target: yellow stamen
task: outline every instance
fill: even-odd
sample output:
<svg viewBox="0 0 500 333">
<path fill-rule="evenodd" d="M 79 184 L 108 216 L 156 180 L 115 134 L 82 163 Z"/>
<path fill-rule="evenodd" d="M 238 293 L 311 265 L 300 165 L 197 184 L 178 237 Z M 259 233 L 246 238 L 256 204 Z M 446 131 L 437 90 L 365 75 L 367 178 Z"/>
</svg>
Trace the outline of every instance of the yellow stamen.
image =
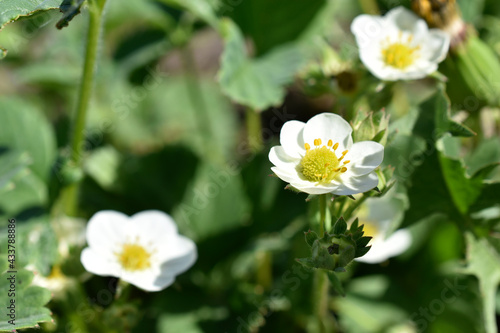
<svg viewBox="0 0 500 333">
<path fill-rule="evenodd" d="M 150 261 L 151 255 L 144 247 L 138 244 L 130 243 L 124 243 L 121 252 L 116 254 L 119 262 L 124 270 L 131 271 L 137 271 L 144 270 L 150 267 L 151 265 Z"/>
<path fill-rule="evenodd" d="M 327 145 L 321 146 L 322 140 L 318 138 L 313 141 L 315 148 L 311 149 L 310 145 L 307 143 L 304 145 L 306 149 L 306 154 L 302 159 L 299 168 L 304 178 L 312 182 L 317 182 L 318 184 L 330 182 L 347 169 L 348 168 L 342 166 L 340 162 L 344 158 L 348 151 L 346 149 L 339 158 L 335 153 L 335 150 L 339 147 L 339 143 L 334 144 L 332 140 L 328 140 Z M 344 165 L 351 161 L 343 162 Z"/>
</svg>

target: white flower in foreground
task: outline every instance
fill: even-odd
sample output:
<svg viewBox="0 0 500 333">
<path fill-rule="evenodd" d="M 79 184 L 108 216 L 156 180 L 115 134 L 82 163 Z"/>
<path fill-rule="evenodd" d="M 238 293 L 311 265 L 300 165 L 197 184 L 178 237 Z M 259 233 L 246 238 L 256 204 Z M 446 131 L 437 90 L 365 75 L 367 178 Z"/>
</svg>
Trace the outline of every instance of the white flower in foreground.
<svg viewBox="0 0 500 333">
<path fill-rule="evenodd" d="M 292 120 L 285 123 L 281 129 L 280 138 L 281 146 L 272 147 L 269 154 L 269 159 L 275 166 L 271 168 L 277 176 L 298 190 L 311 194 L 319 194 L 332 193 L 338 195 L 350 195 L 367 191 L 377 186 L 378 178 L 374 170 L 383 160 L 384 150 L 383 146 L 373 141 L 364 141 L 353 144 L 351 135 L 352 129 L 348 122 L 338 115 L 330 113 L 323 113 L 313 117 L 306 123 Z"/>
<path fill-rule="evenodd" d="M 400 229 L 389 235 L 392 222 L 397 218 L 398 214 L 401 214 L 401 208 L 394 206 L 391 202 L 391 198 L 383 197 L 381 198 L 369 198 L 363 205 L 360 211 L 357 215 L 359 219 L 359 225 L 364 224 L 364 236 L 369 236 L 373 237 L 369 244 L 371 247 L 367 254 L 354 260 L 360 262 L 372 264 L 381 263 L 392 257 L 399 255 L 408 249 L 412 242 L 412 238 L 410 232 L 406 229 Z"/>
<path fill-rule="evenodd" d="M 89 247 L 84 249 L 81 256 L 81 261 L 86 270 L 97 275 L 117 277 L 147 291 L 160 291 L 173 283 L 176 275 L 181 274 L 193 265 L 197 258 L 196 246 L 192 240 L 178 234 L 176 224 L 170 216 L 160 211 L 149 210 L 138 213 L 130 217 L 117 211 L 101 211 L 95 214 L 89 221 L 86 234 Z"/>
<path fill-rule="evenodd" d="M 403 7 L 398 7 L 388 12 L 384 17 L 371 15 L 361 15 L 355 18 L 351 26 L 351 31 L 355 36 L 359 49 L 361 60 L 373 75 L 382 80 L 409 80 L 423 78 L 437 70 L 438 63 L 445 59 L 449 48 L 450 40 L 449 35 L 438 29 L 429 29 L 425 21 Z"/>
</svg>

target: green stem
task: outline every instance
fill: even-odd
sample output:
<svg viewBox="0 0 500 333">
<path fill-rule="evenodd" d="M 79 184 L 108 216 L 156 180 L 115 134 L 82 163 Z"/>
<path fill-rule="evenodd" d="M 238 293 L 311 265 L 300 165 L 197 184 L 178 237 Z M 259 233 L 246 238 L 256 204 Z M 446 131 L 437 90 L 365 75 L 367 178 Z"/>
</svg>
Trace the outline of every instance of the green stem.
<svg viewBox="0 0 500 333">
<path fill-rule="evenodd" d="M 371 196 L 364 194 L 361 198 L 357 199 L 346 211 L 343 215 L 345 220 L 348 220 L 356 209 L 363 204 L 365 200 Z"/>
<path fill-rule="evenodd" d="M 325 231 L 326 212 L 327 206 L 327 194 L 323 194 L 319 196 L 319 200 L 320 220 L 320 237 L 324 237 Z"/>
<path fill-rule="evenodd" d="M 84 137 L 84 133 L 86 121 L 86 116 L 93 90 L 97 59 L 99 42 L 101 30 L 102 16 L 102 11 L 106 0 L 102 0 L 97 3 L 94 1 L 89 2 L 89 23 L 87 37 L 87 46 L 86 50 L 83 74 L 78 99 L 77 108 L 73 131 L 74 135 L 72 140 L 71 149 L 71 160 L 78 167 L 81 162 L 83 153 L 81 150 Z"/>
<path fill-rule="evenodd" d="M 314 276 L 312 298 L 314 313 L 316 319 L 316 323 L 317 332 L 331 332 L 332 328 L 328 316 L 329 283 L 328 281 L 327 272 L 321 269 L 316 269 Z M 320 237 L 324 237 L 325 231 L 325 227 L 328 195 L 323 193 L 319 198 L 320 222 L 319 220 Z"/>
<path fill-rule="evenodd" d="M 258 111 L 248 107 L 246 114 L 246 124 L 247 128 L 248 144 L 252 152 L 256 153 L 260 152 L 263 148 L 262 129 L 261 115 Z"/>
<path fill-rule="evenodd" d="M 327 327 L 328 305 L 328 279 L 327 275 L 325 271 L 321 269 L 316 269 L 315 271 L 313 285 L 313 299 L 312 299 L 314 311 L 314 315 L 317 321 L 316 331 L 322 333 L 327 332 L 326 325 Z"/>
<path fill-rule="evenodd" d="M 73 168 L 80 169 L 82 161 L 84 136 L 87 113 L 92 95 L 98 54 L 98 48 L 101 32 L 102 25 L 103 11 L 106 0 L 99 0 L 97 1 L 89 1 L 89 22 L 87 36 L 87 42 L 82 79 L 79 92 L 76 113 L 73 125 L 73 137 L 71 143 L 71 154 L 70 158 Z M 69 215 L 75 215 L 76 211 L 78 190 L 77 184 L 72 184 L 63 191 L 65 211 Z"/>
</svg>

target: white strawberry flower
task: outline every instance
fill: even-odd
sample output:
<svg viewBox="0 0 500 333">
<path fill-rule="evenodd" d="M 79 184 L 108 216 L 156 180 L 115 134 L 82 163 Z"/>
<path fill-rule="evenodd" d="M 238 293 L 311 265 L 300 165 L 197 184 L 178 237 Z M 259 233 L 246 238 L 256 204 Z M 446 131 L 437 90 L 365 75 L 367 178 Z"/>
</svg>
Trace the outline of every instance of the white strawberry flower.
<svg viewBox="0 0 500 333">
<path fill-rule="evenodd" d="M 98 212 L 89 220 L 86 233 L 88 247 L 84 249 L 81 255 L 81 261 L 86 270 L 92 273 L 103 276 L 115 276 L 140 288 L 147 291 L 160 291 L 173 283 L 176 275 L 183 273 L 193 265 L 197 258 L 197 251 L 195 243 L 188 238 L 178 234 L 177 227 L 173 219 L 168 215 L 160 211 L 151 210 L 138 213 L 130 217 L 120 212 L 108 210 Z"/>
<path fill-rule="evenodd" d="M 438 29 L 429 29 L 425 21 L 404 7 L 398 7 L 391 10 L 383 17 L 374 15 L 359 15 L 352 21 L 351 30 L 355 36 L 359 51 L 361 60 L 371 73 L 379 79 L 388 81 L 421 79 L 436 71 L 440 62 L 445 59 L 449 48 L 450 40 L 449 35 Z"/>
<path fill-rule="evenodd" d="M 348 122 L 338 115 L 330 113 L 323 113 L 313 117 L 306 123 L 294 120 L 286 122 L 281 129 L 280 138 L 281 145 L 272 147 L 269 154 L 269 159 L 275 165 L 271 169 L 281 179 L 300 191 L 311 194 L 321 194 L 330 193 L 338 195 L 349 195 L 369 191 L 378 185 L 378 176 L 374 171 L 382 162 L 384 154 L 384 146 L 372 141 L 365 141 L 354 143 L 351 135 L 352 129 Z"/>
<path fill-rule="evenodd" d="M 380 198 L 371 198 L 367 199 L 356 216 L 360 219 L 358 223 L 364 225 L 364 235 L 373 237 L 369 244 L 371 247 L 367 254 L 361 257 L 355 259 L 355 261 L 371 264 L 381 263 L 406 251 L 410 246 L 412 242 L 412 237 L 410 231 L 406 229 L 399 229 L 391 234 L 391 226 L 394 221 L 399 218 L 402 213 L 401 206 L 395 205 L 391 194 Z"/>
</svg>

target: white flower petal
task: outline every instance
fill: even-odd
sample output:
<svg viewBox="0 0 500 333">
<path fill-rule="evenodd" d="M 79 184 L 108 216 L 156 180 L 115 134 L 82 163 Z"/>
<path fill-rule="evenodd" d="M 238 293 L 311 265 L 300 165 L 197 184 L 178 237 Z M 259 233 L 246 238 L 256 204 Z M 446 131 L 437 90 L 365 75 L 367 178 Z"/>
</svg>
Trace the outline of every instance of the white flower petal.
<svg viewBox="0 0 500 333">
<path fill-rule="evenodd" d="M 348 172 L 356 176 L 363 175 L 373 171 L 376 168 L 382 163 L 384 156 L 384 147 L 380 144 L 376 142 L 370 141 L 364 141 L 353 144 L 346 156 L 345 159 L 351 161 L 347 165 Z"/>
<path fill-rule="evenodd" d="M 412 240 L 411 235 L 409 231 L 405 229 L 398 230 L 385 240 L 375 241 L 370 249 L 367 254 L 362 257 L 354 259 L 355 261 L 373 264 L 383 262 L 390 258 L 398 255 L 402 253 L 408 249 L 411 244 Z"/>
<path fill-rule="evenodd" d="M 450 38 L 448 34 L 438 29 L 430 29 L 427 38 L 425 45 L 424 43 L 426 49 L 429 49 L 431 53 L 429 56 L 429 61 L 432 62 L 438 63 L 445 59 L 448 53 L 450 42 Z"/>
<path fill-rule="evenodd" d="M 167 242 L 178 237 L 177 231 L 177 227 L 173 219 L 166 213 L 156 210 L 146 210 L 138 213 L 130 217 L 131 222 L 128 227 L 127 234 L 132 239 L 138 238 L 140 243 L 144 245 L 150 243 L 162 244 L 163 242 Z"/>
<path fill-rule="evenodd" d="M 133 272 L 127 272 L 122 275 L 121 279 L 134 285 L 137 287 L 146 291 L 159 291 L 167 287 L 172 284 L 175 280 L 175 275 L 165 274 L 163 275 L 158 273 L 153 270 L 147 270 L 149 271 Z"/>
<path fill-rule="evenodd" d="M 120 243 L 123 238 L 125 237 L 129 223 L 129 217 L 122 213 L 115 211 L 108 210 L 106 211 L 100 211 L 94 215 L 92 217 L 88 222 L 86 234 L 88 244 L 90 248 L 101 253 L 111 253 L 116 250 L 116 244 Z"/>
<path fill-rule="evenodd" d="M 335 182 L 328 184 L 323 184 L 317 185 L 316 183 L 301 179 L 297 174 L 294 175 L 275 167 L 272 168 L 272 170 L 279 178 L 288 183 L 295 188 L 305 193 L 312 194 L 322 194 L 329 193 L 335 190 L 339 185 Z"/>
<path fill-rule="evenodd" d="M 359 48 L 360 59 L 369 71 L 379 79 L 388 81 L 421 79 L 434 72 L 437 68 L 437 64 L 445 58 L 449 47 L 449 38 L 447 34 L 436 29 L 429 30 L 425 22 L 412 12 L 403 7 L 397 7 L 387 13 L 384 17 L 368 15 L 360 15 L 354 19 L 351 28 Z M 406 67 L 402 68 L 393 67 L 385 62 L 382 50 L 394 43 L 402 43 L 415 50 L 413 62 Z"/>
<path fill-rule="evenodd" d="M 289 157 L 291 156 L 287 155 L 283 147 L 281 146 L 275 146 L 271 148 L 268 156 L 270 161 L 277 167 L 283 170 L 291 170 L 289 171 L 295 170 L 296 166 L 300 163 L 300 159 Z"/>
<path fill-rule="evenodd" d="M 343 174 L 341 177 L 342 181 L 337 190 L 331 193 L 339 195 L 350 195 L 365 192 L 374 188 L 378 185 L 379 180 L 377 175 L 374 171 L 370 173 L 365 175 L 358 176 L 346 177 Z"/>
<path fill-rule="evenodd" d="M 82 251 L 81 256 L 81 260 L 82 264 L 87 271 L 97 275 L 106 276 L 112 276 L 119 277 L 120 268 L 117 263 L 112 260 L 109 256 L 105 255 L 87 247 Z"/>
<path fill-rule="evenodd" d="M 184 251 L 185 254 L 174 257 L 166 261 L 161 264 L 161 271 L 169 274 L 176 275 L 183 273 L 191 267 L 196 261 L 198 256 L 197 255 L 196 247 L 193 242 L 189 239 L 185 238 L 185 240 L 191 243 L 190 249 Z"/>
<path fill-rule="evenodd" d="M 391 10 L 385 14 L 384 19 L 388 22 L 393 25 L 400 30 L 404 30 L 418 36 L 418 35 L 427 33 L 428 29 L 427 25 L 424 20 L 420 18 L 415 14 L 411 11 L 402 6 L 400 6 Z"/>
<path fill-rule="evenodd" d="M 379 16 L 362 14 L 356 17 L 353 21 L 351 25 L 351 31 L 355 36 L 357 44 L 360 49 L 368 49 L 372 47 L 379 48 L 380 39 L 385 35 L 386 25 L 384 18 Z"/>
<path fill-rule="evenodd" d="M 87 241 L 90 246 L 82 251 L 81 260 L 86 270 L 95 274 L 109 276 L 116 276 L 142 289 L 150 291 L 159 291 L 174 282 L 175 275 L 183 272 L 193 265 L 197 258 L 196 244 L 191 240 L 178 234 L 175 222 L 169 215 L 159 211 L 151 210 L 138 213 L 130 217 L 118 212 L 110 211 L 100 212 L 93 216 L 89 222 L 87 232 Z M 116 254 L 125 243 L 136 243 L 149 253 L 150 266 L 144 269 L 136 270 L 132 267 L 123 267 Z M 138 252 L 128 252 L 127 255 L 132 256 Z"/>
<path fill-rule="evenodd" d="M 322 145 L 326 145 L 330 138 L 335 143 L 339 143 L 339 150 L 341 151 L 349 147 L 352 142 L 352 136 L 351 138 L 352 129 L 348 122 L 338 115 L 331 113 L 322 113 L 311 118 L 306 124 L 304 131 L 304 142 L 310 144 L 312 148 L 315 139 L 322 139 Z"/>
<path fill-rule="evenodd" d="M 299 158 L 305 154 L 304 142 L 302 133 L 305 125 L 305 123 L 295 120 L 287 121 L 283 126 L 280 133 L 280 143 L 287 155 L 291 156 L 289 157 Z"/>
</svg>

